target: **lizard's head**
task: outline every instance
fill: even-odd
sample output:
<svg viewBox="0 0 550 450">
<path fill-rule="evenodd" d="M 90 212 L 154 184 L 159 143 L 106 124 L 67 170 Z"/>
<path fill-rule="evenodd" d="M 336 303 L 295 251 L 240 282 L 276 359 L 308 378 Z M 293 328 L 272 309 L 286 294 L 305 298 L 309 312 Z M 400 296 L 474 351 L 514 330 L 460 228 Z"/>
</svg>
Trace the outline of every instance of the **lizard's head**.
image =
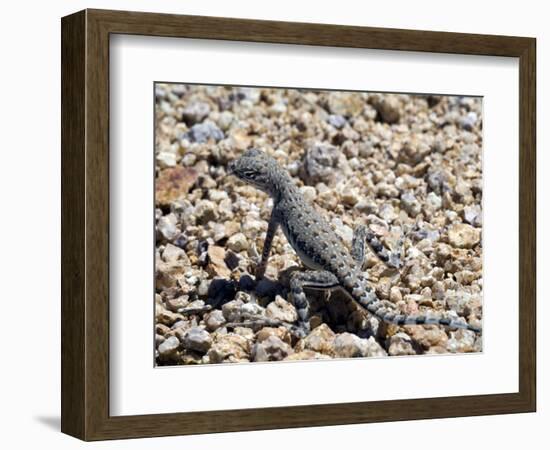
<svg viewBox="0 0 550 450">
<path fill-rule="evenodd" d="M 250 149 L 244 152 L 242 156 L 229 164 L 229 173 L 234 175 L 242 180 L 271 195 L 273 195 L 275 187 L 276 176 L 281 170 L 276 161 L 263 152 L 257 149 Z"/>
</svg>

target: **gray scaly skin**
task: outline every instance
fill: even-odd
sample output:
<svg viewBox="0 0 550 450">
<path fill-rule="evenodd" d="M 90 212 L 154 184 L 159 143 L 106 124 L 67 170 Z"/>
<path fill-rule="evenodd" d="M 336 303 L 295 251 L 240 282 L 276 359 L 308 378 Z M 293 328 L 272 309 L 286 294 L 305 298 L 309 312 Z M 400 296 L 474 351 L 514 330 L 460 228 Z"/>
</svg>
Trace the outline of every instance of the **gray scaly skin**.
<svg viewBox="0 0 550 450">
<path fill-rule="evenodd" d="M 306 201 L 285 170 L 280 167 L 274 159 L 257 149 L 251 149 L 229 165 L 230 173 L 270 195 L 274 203 L 263 248 L 261 260 L 256 273 L 257 278 L 263 278 L 274 236 L 280 225 L 287 239 L 302 261 L 310 270 L 302 272 L 293 272 L 290 281 L 291 294 L 298 312 L 302 332 L 307 333 L 309 329 L 309 307 L 304 288 L 328 289 L 343 288 L 355 301 L 369 312 L 381 320 L 398 325 L 412 325 L 433 324 L 466 329 L 479 332 L 478 328 L 465 323 L 446 318 L 423 315 L 408 316 L 396 313 L 385 306 L 368 283 L 367 278 L 361 271 L 365 253 L 365 242 L 375 252 L 380 259 L 390 266 L 398 268 L 401 264 L 399 254 L 392 254 L 386 250 L 374 235 L 361 226 L 355 230 L 351 253 L 345 246 L 326 220 Z"/>
</svg>

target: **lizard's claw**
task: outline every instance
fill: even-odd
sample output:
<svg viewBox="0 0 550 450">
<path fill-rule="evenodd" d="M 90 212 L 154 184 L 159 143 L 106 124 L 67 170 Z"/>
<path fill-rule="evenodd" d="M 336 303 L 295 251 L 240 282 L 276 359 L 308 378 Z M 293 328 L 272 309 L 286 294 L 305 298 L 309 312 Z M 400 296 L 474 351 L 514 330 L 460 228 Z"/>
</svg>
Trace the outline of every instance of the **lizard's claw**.
<svg viewBox="0 0 550 450">
<path fill-rule="evenodd" d="M 388 260 L 386 263 L 387 266 L 394 269 L 399 269 L 403 266 L 403 262 L 401 259 L 401 254 L 399 253 L 391 253 Z"/>
<path fill-rule="evenodd" d="M 262 279 L 265 273 L 265 265 L 262 265 L 261 259 L 262 259 L 257 250 L 256 246 L 257 245 L 253 242 L 250 248 L 249 255 L 250 255 L 250 259 L 255 266 L 256 264 L 256 268 L 254 272 L 255 274 L 256 280 Z"/>
<path fill-rule="evenodd" d="M 256 280 L 259 280 L 263 278 L 265 274 L 266 268 L 266 266 L 261 264 L 256 267 L 255 274 Z"/>
<path fill-rule="evenodd" d="M 298 325 L 292 325 L 290 329 L 290 332 L 299 339 L 303 339 L 309 335 L 310 329 L 309 323 L 308 323 L 303 322 Z"/>
</svg>

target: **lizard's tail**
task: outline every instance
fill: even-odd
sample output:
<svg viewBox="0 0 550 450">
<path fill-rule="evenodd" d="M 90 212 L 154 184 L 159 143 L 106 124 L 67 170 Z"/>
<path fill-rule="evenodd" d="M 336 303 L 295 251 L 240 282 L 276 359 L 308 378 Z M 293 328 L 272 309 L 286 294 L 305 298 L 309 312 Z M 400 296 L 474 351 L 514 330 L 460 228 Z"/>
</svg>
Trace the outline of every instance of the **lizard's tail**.
<svg viewBox="0 0 550 450">
<path fill-rule="evenodd" d="M 480 334 L 481 328 L 469 324 L 465 322 L 429 314 L 427 315 L 408 315 L 398 314 L 391 309 L 384 306 L 373 290 L 368 284 L 366 277 L 360 275 L 350 281 L 349 286 L 346 286 L 348 292 L 363 308 L 376 317 L 385 322 L 397 325 L 439 325 L 454 328 L 467 329 Z"/>
<path fill-rule="evenodd" d="M 366 305 L 366 309 L 372 314 L 384 321 L 390 323 L 397 325 L 430 325 L 428 324 L 440 325 L 452 328 L 466 329 L 480 334 L 481 328 L 474 326 L 462 321 L 455 320 L 450 318 L 446 318 L 429 315 L 409 315 L 397 314 L 376 302 Z"/>
</svg>

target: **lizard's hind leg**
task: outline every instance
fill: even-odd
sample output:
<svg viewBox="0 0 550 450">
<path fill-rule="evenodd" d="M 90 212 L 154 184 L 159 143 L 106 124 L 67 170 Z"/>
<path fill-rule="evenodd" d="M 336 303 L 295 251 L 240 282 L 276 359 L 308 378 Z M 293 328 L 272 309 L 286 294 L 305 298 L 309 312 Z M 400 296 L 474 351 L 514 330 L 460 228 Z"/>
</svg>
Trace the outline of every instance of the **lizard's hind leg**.
<svg viewBox="0 0 550 450">
<path fill-rule="evenodd" d="M 297 332 L 301 335 L 307 335 L 310 329 L 309 325 L 310 311 L 310 306 L 303 288 L 322 289 L 330 289 L 339 286 L 338 278 L 330 272 L 326 271 L 305 271 L 303 272 L 294 272 L 290 279 L 290 287 L 292 299 L 297 311 L 299 324 Z"/>
<path fill-rule="evenodd" d="M 360 225 L 355 228 L 353 236 L 351 250 L 351 254 L 356 263 L 358 267 L 362 267 L 364 263 L 365 259 L 365 254 L 366 238 L 367 230 L 364 225 Z"/>
<path fill-rule="evenodd" d="M 352 256 L 357 263 L 358 267 L 362 267 L 365 259 L 365 244 L 369 247 L 375 255 L 389 267 L 397 269 L 401 268 L 403 264 L 402 257 L 404 237 L 400 238 L 397 244 L 397 250 L 393 251 L 388 250 L 375 235 L 371 232 L 363 225 L 358 225 L 354 231 L 354 233 L 351 252 Z"/>
</svg>

